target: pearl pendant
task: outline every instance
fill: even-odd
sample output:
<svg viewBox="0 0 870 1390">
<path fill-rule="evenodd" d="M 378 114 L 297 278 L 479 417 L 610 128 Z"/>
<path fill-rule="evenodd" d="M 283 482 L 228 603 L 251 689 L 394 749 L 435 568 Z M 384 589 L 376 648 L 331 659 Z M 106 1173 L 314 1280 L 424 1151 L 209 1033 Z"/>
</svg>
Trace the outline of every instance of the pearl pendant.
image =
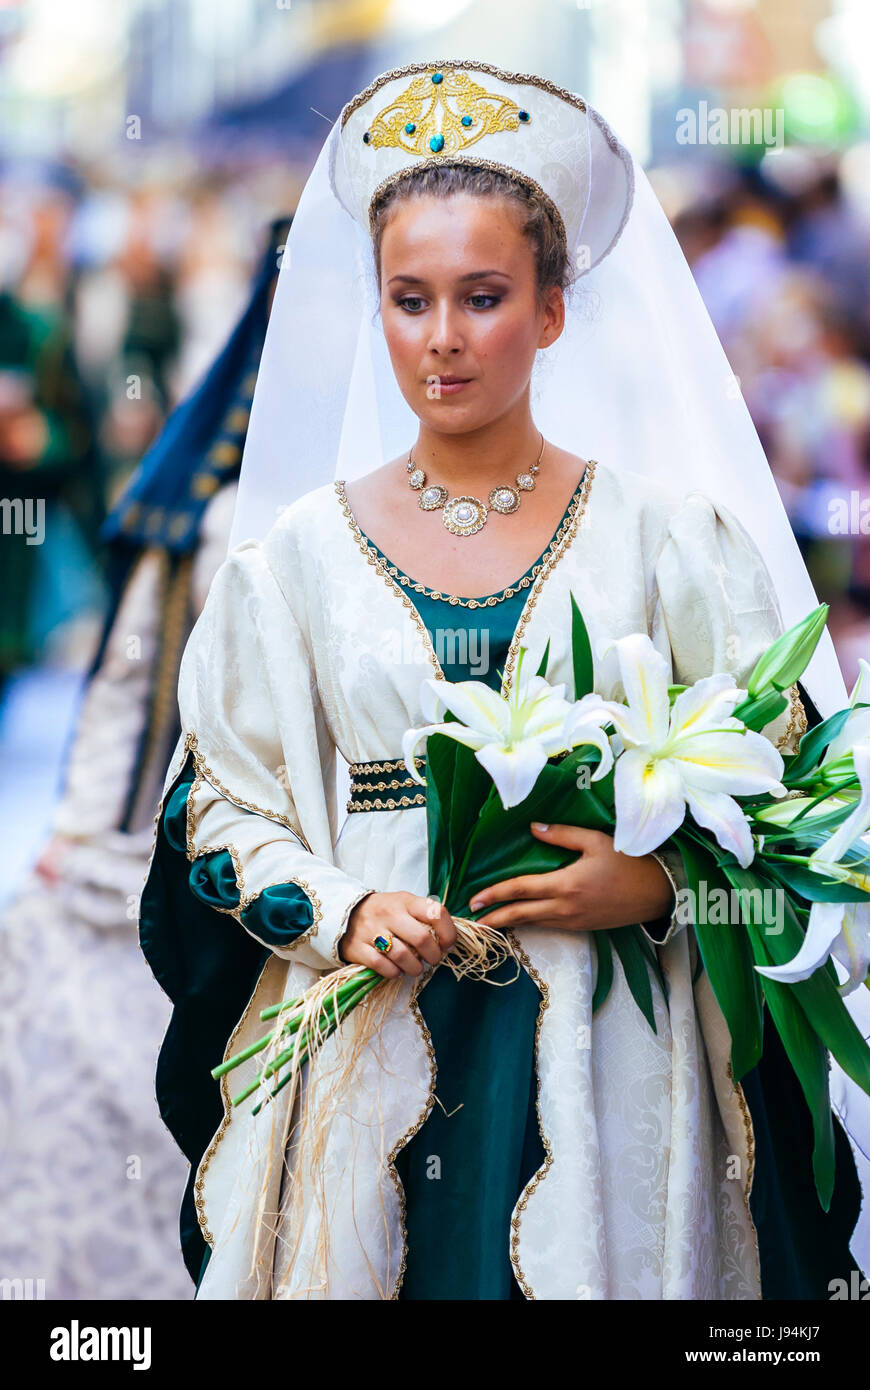
<svg viewBox="0 0 870 1390">
<path fill-rule="evenodd" d="M 432 510 L 440 508 L 447 500 L 447 489 L 439 485 L 430 485 L 422 490 L 419 497 L 419 506 L 425 510 Z"/>
<path fill-rule="evenodd" d="M 488 500 L 490 507 L 502 514 L 508 514 L 516 511 L 520 503 L 518 491 L 508 484 L 492 489 L 489 495 Z"/>
<path fill-rule="evenodd" d="M 487 508 L 481 500 L 470 496 L 460 496 L 450 500 L 444 508 L 442 515 L 444 525 L 451 533 L 460 536 L 468 536 L 474 534 L 481 529 L 487 519 Z"/>
</svg>

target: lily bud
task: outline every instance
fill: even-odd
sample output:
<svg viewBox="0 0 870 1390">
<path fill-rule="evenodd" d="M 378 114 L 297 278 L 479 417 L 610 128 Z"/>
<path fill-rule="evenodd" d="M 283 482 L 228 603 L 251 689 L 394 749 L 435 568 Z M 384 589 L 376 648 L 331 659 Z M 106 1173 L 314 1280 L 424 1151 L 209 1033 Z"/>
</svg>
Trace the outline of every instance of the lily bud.
<svg viewBox="0 0 870 1390">
<path fill-rule="evenodd" d="M 829 609 L 828 604 L 820 604 L 817 608 L 775 640 L 759 660 L 747 682 L 747 689 L 750 695 L 757 695 L 770 686 L 780 691 L 788 689 L 804 671 L 816 647 L 824 629 Z"/>
</svg>

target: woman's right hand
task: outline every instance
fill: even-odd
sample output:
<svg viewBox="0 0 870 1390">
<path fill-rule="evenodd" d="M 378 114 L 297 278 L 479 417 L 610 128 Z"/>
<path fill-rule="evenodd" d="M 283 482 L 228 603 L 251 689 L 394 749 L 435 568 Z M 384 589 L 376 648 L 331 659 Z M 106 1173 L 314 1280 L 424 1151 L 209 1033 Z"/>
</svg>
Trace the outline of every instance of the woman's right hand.
<svg viewBox="0 0 870 1390">
<path fill-rule="evenodd" d="M 436 897 L 423 897 L 402 891 L 392 892 L 373 892 L 356 904 L 349 916 L 347 929 L 339 943 L 339 954 L 345 963 L 361 964 L 374 970 L 385 978 L 395 978 L 401 974 L 420 975 L 424 969 L 424 961 L 436 966 L 456 942 L 457 931 L 453 919 Z M 377 935 L 392 936 L 393 944 L 389 953 L 382 952 L 371 943 Z"/>
</svg>

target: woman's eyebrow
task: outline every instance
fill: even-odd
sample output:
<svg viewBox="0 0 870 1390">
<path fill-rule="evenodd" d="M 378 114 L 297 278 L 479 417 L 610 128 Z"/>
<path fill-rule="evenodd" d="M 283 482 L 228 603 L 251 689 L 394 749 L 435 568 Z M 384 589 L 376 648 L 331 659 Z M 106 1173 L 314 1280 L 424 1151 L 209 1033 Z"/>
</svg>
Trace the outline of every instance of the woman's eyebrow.
<svg viewBox="0 0 870 1390">
<path fill-rule="evenodd" d="M 508 273 L 497 269 L 489 269 L 485 270 L 476 270 L 458 277 L 460 283 L 493 276 L 499 276 L 509 279 L 514 279 Z M 426 283 L 423 278 L 404 274 L 398 274 L 389 278 L 389 284 L 399 280 L 405 283 L 418 285 Z"/>
</svg>

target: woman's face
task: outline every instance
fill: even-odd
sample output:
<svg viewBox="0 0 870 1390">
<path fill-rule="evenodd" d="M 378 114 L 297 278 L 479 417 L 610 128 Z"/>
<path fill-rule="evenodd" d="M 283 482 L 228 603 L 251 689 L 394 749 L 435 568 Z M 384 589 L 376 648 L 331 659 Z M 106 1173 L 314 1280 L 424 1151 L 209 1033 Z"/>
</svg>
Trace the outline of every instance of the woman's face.
<svg viewBox="0 0 870 1390">
<path fill-rule="evenodd" d="M 550 345 L 562 331 L 564 312 L 563 292 L 554 286 L 543 308 L 536 302 L 535 249 L 520 229 L 520 214 L 507 199 L 456 194 L 447 197 L 421 196 L 403 200 L 393 213 L 381 237 L 381 316 L 393 367 L 402 394 L 421 421 L 436 430 L 460 434 L 501 417 L 526 395 L 537 349 Z M 462 379 L 466 385 L 450 386 L 450 378 Z"/>
</svg>

